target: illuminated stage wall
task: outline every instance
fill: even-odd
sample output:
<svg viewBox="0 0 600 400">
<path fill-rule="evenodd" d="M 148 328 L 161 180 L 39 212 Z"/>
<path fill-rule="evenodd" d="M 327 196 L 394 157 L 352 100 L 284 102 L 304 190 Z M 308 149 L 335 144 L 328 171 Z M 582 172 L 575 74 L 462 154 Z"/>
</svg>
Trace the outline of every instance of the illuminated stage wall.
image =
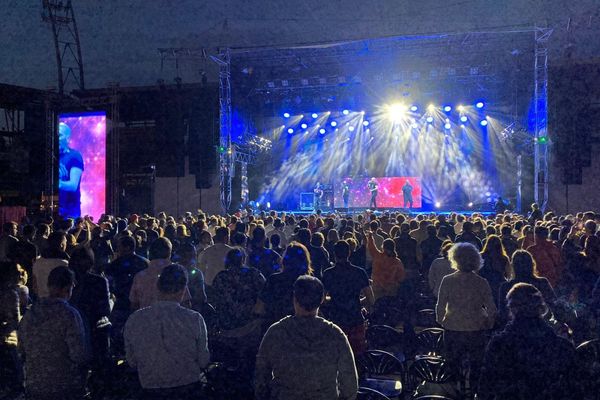
<svg viewBox="0 0 600 400">
<path fill-rule="evenodd" d="M 90 215 L 96 220 L 105 212 L 106 200 L 106 114 L 102 112 L 90 112 L 88 113 L 60 114 L 59 119 L 58 139 L 59 145 L 59 163 L 58 170 L 59 192 L 59 214 L 65 217 L 75 218 Z"/>
<path fill-rule="evenodd" d="M 422 207 L 422 194 L 420 178 L 416 177 L 382 177 L 376 179 L 378 185 L 377 208 L 405 208 L 402 188 L 407 180 L 413 188 L 412 192 L 413 208 L 417 209 Z M 369 178 L 347 178 L 343 180 L 335 183 L 334 202 L 336 208 L 344 207 L 342 192 L 342 182 L 345 181 L 349 184 L 350 191 L 349 202 L 349 208 L 364 208 L 369 207 L 371 196 L 368 186 Z"/>
</svg>

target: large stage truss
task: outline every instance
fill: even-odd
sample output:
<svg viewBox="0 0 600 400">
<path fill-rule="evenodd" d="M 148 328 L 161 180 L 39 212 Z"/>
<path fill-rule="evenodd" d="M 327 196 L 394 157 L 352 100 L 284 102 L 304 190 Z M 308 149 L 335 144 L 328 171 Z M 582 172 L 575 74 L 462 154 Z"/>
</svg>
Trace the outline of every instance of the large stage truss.
<svg viewBox="0 0 600 400">
<path fill-rule="evenodd" d="M 534 107 L 533 143 L 534 181 L 533 198 L 544 210 L 547 206 L 550 180 L 549 169 L 550 146 L 552 142 L 548 138 L 548 120 L 547 116 L 548 106 L 547 92 L 548 86 L 548 47 L 552 29 L 539 27 L 518 27 L 502 31 L 484 32 L 446 33 L 430 35 L 426 38 L 440 43 L 429 43 L 422 51 L 429 52 L 433 55 L 447 56 L 451 47 L 457 45 L 469 45 L 476 49 L 479 37 L 489 34 L 499 35 L 520 34 L 531 34 L 534 42 L 533 69 L 534 90 L 532 103 Z M 323 49 L 328 49 L 327 57 L 334 61 L 337 57 L 349 56 L 353 50 L 348 50 L 346 45 L 356 43 L 372 43 L 376 40 L 371 40 L 330 43 L 302 44 L 281 47 L 235 48 L 220 49 L 218 56 L 211 57 L 220 67 L 220 142 L 222 147 L 229 150 L 220 155 L 220 198 L 224 213 L 229 211 L 231 205 L 232 183 L 236 162 L 240 162 L 244 168 L 253 161 L 245 152 L 236 153 L 236 146 L 232 144 L 232 131 L 231 62 L 234 55 L 245 54 L 247 61 L 269 62 L 273 65 L 280 65 L 295 57 L 294 52 L 298 50 L 303 52 L 304 57 L 323 57 Z M 282 81 L 281 87 L 275 85 L 271 82 L 263 82 L 265 86 L 257 86 L 254 91 L 273 92 L 312 88 L 329 88 L 342 84 L 352 84 L 354 77 L 337 77 L 335 81 L 330 78 L 322 78 L 309 81 L 305 79 L 289 80 Z M 398 46 L 393 39 L 400 39 L 399 44 L 405 51 L 416 45 L 411 36 L 384 38 L 382 46 Z M 517 187 L 517 202 L 520 212 L 522 178 L 519 168 Z M 454 79 L 469 79 L 469 72 L 454 71 Z M 486 78 L 486 70 L 478 72 L 478 77 Z M 270 51 L 269 56 L 265 57 L 265 51 Z"/>
</svg>

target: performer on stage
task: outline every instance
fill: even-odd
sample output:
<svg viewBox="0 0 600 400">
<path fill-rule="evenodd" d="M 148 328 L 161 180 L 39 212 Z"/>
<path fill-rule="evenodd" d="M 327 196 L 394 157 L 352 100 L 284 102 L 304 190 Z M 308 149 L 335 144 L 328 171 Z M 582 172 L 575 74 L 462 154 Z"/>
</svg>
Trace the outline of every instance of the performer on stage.
<svg viewBox="0 0 600 400">
<path fill-rule="evenodd" d="M 342 194 L 344 205 L 344 207 L 347 211 L 349 208 L 349 202 L 350 188 L 349 184 L 347 180 L 342 181 Z"/>
<path fill-rule="evenodd" d="M 317 210 L 321 207 L 323 195 L 324 193 L 323 188 L 320 182 L 317 182 L 317 183 L 314 190 L 314 209 Z"/>
<path fill-rule="evenodd" d="M 412 198 L 413 187 L 410 183 L 408 178 L 402 188 L 403 196 L 403 203 L 404 203 L 403 207 L 405 208 L 412 208 L 413 206 L 413 196 Z M 407 206 L 408 203 L 408 207 Z"/>
<path fill-rule="evenodd" d="M 69 143 L 71 135 L 71 129 L 67 124 L 60 122 L 58 139 L 59 145 L 59 214 L 65 217 L 77 218 L 81 216 L 81 200 L 80 183 L 84 167 L 83 159 L 80 152 L 69 147 Z"/>
<path fill-rule="evenodd" d="M 375 208 L 376 210 L 377 206 L 378 184 L 375 178 L 373 177 L 369 180 L 368 184 L 368 188 L 371 194 L 371 197 L 369 207 Z"/>
</svg>

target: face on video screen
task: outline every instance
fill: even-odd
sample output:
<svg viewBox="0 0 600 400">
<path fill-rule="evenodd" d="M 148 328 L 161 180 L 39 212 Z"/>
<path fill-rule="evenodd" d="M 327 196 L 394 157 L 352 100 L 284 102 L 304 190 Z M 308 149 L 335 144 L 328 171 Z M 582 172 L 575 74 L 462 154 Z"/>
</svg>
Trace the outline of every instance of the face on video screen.
<svg viewBox="0 0 600 400">
<path fill-rule="evenodd" d="M 58 135 L 59 160 L 58 164 L 59 212 L 61 216 L 74 218 L 88 215 L 97 220 L 105 211 L 106 173 L 106 114 L 102 112 L 94 112 L 91 113 L 63 114 L 59 116 Z"/>
<path fill-rule="evenodd" d="M 422 208 L 422 195 L 420 178 L 416 177 L 379 177 L 374 179 L 362 178 L 347 178 L 339 180 L 335 184 L 335 207 L 345 207 L 344 194 L 348 202 L 348 207 L 353 208 L 366 208 L 370 206 L 372 194 L 372 190 L 376 190 L 377 196 L 376 202 L 378 208 Z M 412 199 L 412 205 L 409 203 Z"/>
</svg>

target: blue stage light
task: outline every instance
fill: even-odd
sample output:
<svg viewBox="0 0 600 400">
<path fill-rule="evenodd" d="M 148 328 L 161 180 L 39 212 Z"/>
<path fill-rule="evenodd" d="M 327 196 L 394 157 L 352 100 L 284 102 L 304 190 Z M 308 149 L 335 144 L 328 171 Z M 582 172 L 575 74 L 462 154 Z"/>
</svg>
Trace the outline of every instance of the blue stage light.
<svg viewBox="0 0 600 400">
<path fill-rule="evenodd" d="M 444 128 L 447 130 L 451 129 L 451 124 L 449 123 L 445 123 Z"/>
<path fill-rule="evenodd" d="M 286 131 L 290 134 L 293 134 L 294 133 L 294 129 L 292 128 L 290 128 Z"/>
<path fill-rule="evenodd" d="M 318 114 L 316 113 L 312 113 L 312 118 L 314 119 L 318 118 Z"/>
<path fill-rule="evenodd" d="M 323 128 L 322 127 L 319 131 L 320 134 L 325 134 L 326 130 Z"/>
<path fill-rule="evenodd" d="M 307 128 L 307 124 L 306 123 L 302 123 L 301 126 L 302 129 L 306 129 Z"/>
<path fill-rule="evenodd" d="M 478 102 L 477 104 L 476 102 L 476 106 L 479 110 L 480 109 L 484 107 L 484 103 L 482 102 Z"/>
<path fill-rule="evenodd" d="M 414 105 L 410 107 L 410 109 L 413 113 L 414 112 L 418 111 L 418 107 L 415 105 Z"/>
<path fill-rule="evenodd" d="M 362 123 L 364 127 L 365 125 L 365 127 L 369 125 L 369 121 L 366 120 Z"/>
<path fill-rule="evenodd" d="M 435 207 L 438 208 L 442 207 L 441 206 L 441 202 L 437 201 L 435 203 Z"/>
<path fill-rule="evenodd" d="M 486 126 L 488 125 L 488 121 L 486 120 L 482 120 L 480 123 L 481 126 Z"/>
<path fill-rule="evenodd" d="M 337 122 L 335 121 L 331 121 L 330 125 L 333 127 L 336 127 L 337 126 Z"/>
<path fill-rule="evenodd" d="M 349 114 L 349 110 L 345 109 L 342 111 L 343 115 L 348 115 Z"/>
<path fill-rule="evenodd" d="M 446 112 L 450 112 L 452 109 L 452 107 L 448 105 L 447 104 L 444 108 L 445 113 Z"/>
<path fill-rule="evenodd" d="M 433 117 L 430 116 L 426 118 L 426 121 L 431 124 L 432 122 L 433 124 L 433 119 L 434 121 Z"/>
<path fill-rule="evenodd" d="M 349 126 L 348 130 L 351 132 L 353 132 L 355 128 L 353 127 L 355 126 Z"/>
<path fill-rule="evenodd" d="M 461 123 L 462 121 L 463 123 L 468 121 L 468 118 L 465 116 L 461 116 L 460 119 Z"/>
<path fill-rule="evenodd" d="M 289 118 L 290 116 L 290 114 L 286 112 L 283 114 L 284 118 Z"/>
</svg>

